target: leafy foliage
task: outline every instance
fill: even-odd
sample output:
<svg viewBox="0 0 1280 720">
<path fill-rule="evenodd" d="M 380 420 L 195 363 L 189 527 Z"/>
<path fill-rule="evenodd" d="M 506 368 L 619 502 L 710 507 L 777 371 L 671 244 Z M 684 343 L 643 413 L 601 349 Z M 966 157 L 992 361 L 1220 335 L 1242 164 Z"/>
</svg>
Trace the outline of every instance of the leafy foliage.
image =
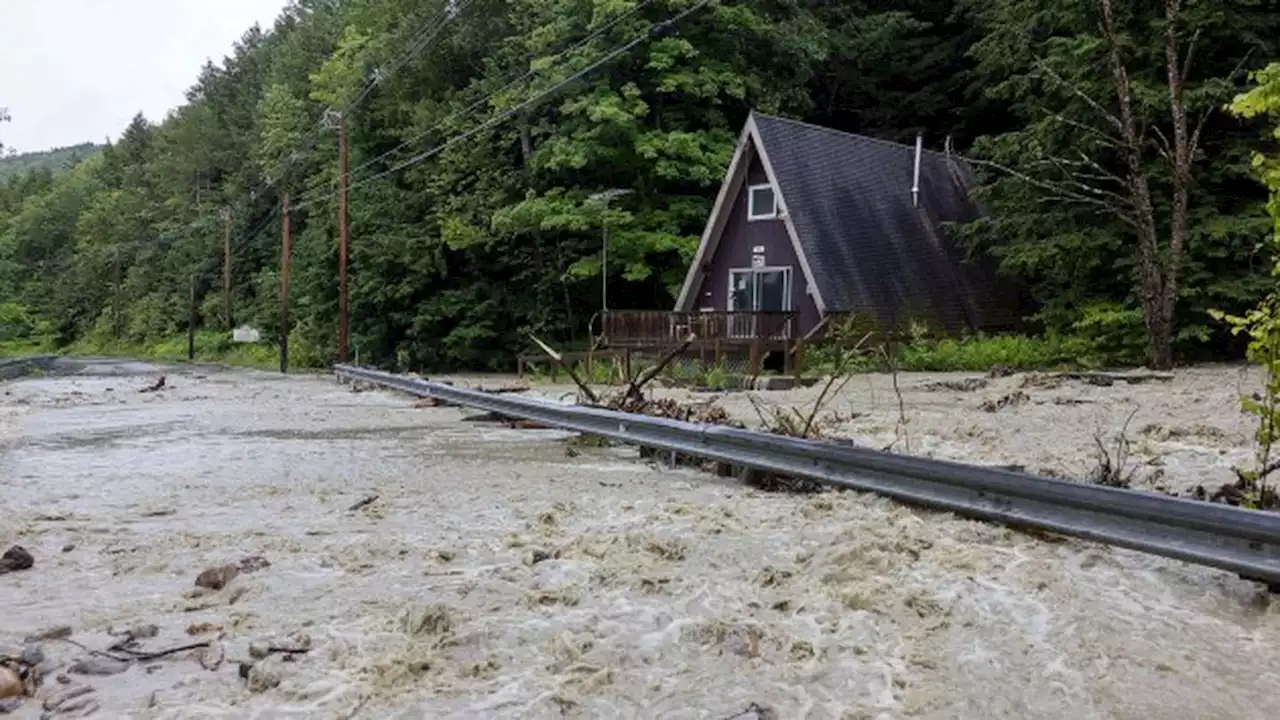
<svg viewBox="0 0 1280 720">
<path fill-rule="evenodd" d="M 1226 323 L 1234 334 L 1244 334 L 1248 339 L 1247 353 L 1250 360 L 1262 368 L 1265 378 L 1261 392 L 1241 397 L 1242 409 L 1258 418 L 1255 467 L 1236 470 L 1245 504 L 1260 507 L 1280 507 L 1276 491 L 1268 486 L 1268 477 L 1280 467 L 1274 460 L 1274 446 L 1280 438 L 1280 289 L 1273 290 L 1254 308 L 1238 316 L 1214 310 L 1213 315 Z M 1256 87 L 1236 98 L 1231 107 L 1232 112 L 1245 117 L 1271 117 L 1276 123 L 1272 135 L 1280 141 L 1280 64 L 1273 64 L 1255 74 Z M 1272 249 L 1274 260 L 1272 279 L 1280 277 L 1280 158 L 1258 153 L 1253 162 L 1270 193 L 1269 209 L 1275 221 Z"/>
<path fill-rule="evenodd" d="M 80 162 L 91 157 L 101 151 L 102 146 L 92 143 L 83 143 L 78 145 L 53 149 L 45 151 L 7 154 L 0 152 L 0 183 L 24 176 L 33 171 L 48 171 L 54 174 L 64 172 Z"/>
<path fill-rule="evenodd" d="M 1006 104 L 1018 121 L 1010 130 L 981 137 L 974 147 L 986 183 L 981 196 L 991 210 L 989 217 L 962 230 L 978 251 L 994 253 L 1007 271 L 1024 281 L 1042 304 L 1038 320 L 1065 333 L 1102 305 L 1139 310 L 1138 232 L 1133 225 L 1135 192 L 1120 139 L 1116 82 L 1101 29 L 1100 0 L 1045 3 L 1032 0 L 974 0 L 965 4 L 977 19 L 983 36 L 969 49 L 986 96 Z M 1264 195 L 1251 176 L 1250 162 L 1258 127 L 1232 118 L 1220 110 L 1246 79 L 1243 70 L 1276 56 L 1280 16 L 1252 0 L 1232 0 L 1221 3 L 1184 3 L 1175 30 L 1191 60 L 1180 64 L 1191 71 L 1183 94 L 1193 126 L 1203 121 L 1190 196 L 1190 236 L 1179 273 L 1175 334 L 1176 346 L 1188 355 L 1224 344 L 1221 327 L 1208 321 L 1209 308 L 1246 309 L 1267 289 L 1267 266 L 1256 256 L 1268 226 Z M 1166 50 L 1165 4 L 1117 3 L 1117 39 L 1132 85 L 1133 113 L 1146 134 L 1140 150 L 1141 178 L 1151 187 L 1157 236 L 1168 236 L 1172 220 L 1173 172 L 1169 138 L 1174 138 Z"/>
<path fill-rule="evenodd" d="M 324 364 L 335 355 L 337 303 L 337 137 L 321 120 L 327 110 L 345 110 L 350 143 L 350 341 L 363 360 L 404 369 L 511 366 L 529 331 L 562 344 L 585 344 L 600 301 L 605 236 L 610 307 L 668 308 L 690 260 L 745 116 L 752 108 L 900 141 L 925 131 L 933 145 L 950 135 L 957 150 L 1016 167 L 1036 149 L 1058 153 L 1090 143 L 1088 132 L 1045 111 L 1083 123 L 1091 109 L 1045 74 L 1045 67 L 1093 92 L 1101 86 L 1093 4 L 1085 0 L 843 0 L 821 3 L 786 0 L 714 0 L 670 27 L 657 24 L 695 5 L 690 0 L 294 0 L 270 28 L 250 28 L 223 61 L 203 67 L 182 105 L 159 123 L 136 117 L 117 142 L 61 173 L 34 168 L 0 181 L 0 298 L 3 332 L 68 345 L 161 346 L 186 327 L 188 290 L 194 285 L 202 343 L 224 328 L 220 254 L 227 222 L 233 238 L 233 315 L 274 337 L 287 332 L 295 364 Z M 1043 339 L 983 338 L 930 341 L 904 364 L 1049 364 L 1140 349 L 1129 238 L 1121 222 L 1085 208 L 1042 202 L 1026 185 L 992 172 L 984 196 L 992 216 L 966 232 L 977 252 L 994 252 L 1040 301 L 1040 321 L 1054 331 Z M 1190 256 L 1182 284 L 1180 346 L 1186 353 L 1219 349 L 1224 333 L 1204 320 L 1207 307 L 1242 312 L 1269 284 L 1258 246 L 1266 226 L 1265 199 L 1250 177 L 1259 124 L 1212 112 L 1199 157 Z M 1210 107 L 1231 97 L 1235 66 L 1249 47 L 1248 68 L 1272 58 L 1277 18 L 1233 0 L 1223 14 L 1197 11 L 1196 108 Z M 1134 6 L 1130 28 L 1145 119 L 1158 126 L 1160 52 L 1142 44 L 1156 10 Z M 291 326 L 279 328 L 280 210 L 287 193 L 294 241 Z M 602 203 L 600 193 L 628 190 Z"/>
</svg>

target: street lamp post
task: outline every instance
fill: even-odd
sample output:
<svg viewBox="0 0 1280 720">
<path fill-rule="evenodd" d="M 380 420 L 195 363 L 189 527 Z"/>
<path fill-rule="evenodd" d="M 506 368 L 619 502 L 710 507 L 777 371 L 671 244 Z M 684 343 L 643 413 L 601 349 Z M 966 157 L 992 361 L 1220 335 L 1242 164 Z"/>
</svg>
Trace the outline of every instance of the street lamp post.
<svg viewBox="0 0 1280 720">
<path fill-rule="evenodd" d="M 608 231 L 608 221 L 607 214 L 602 214 L 602 230 L 603 234 L 601 260 L 601 309 L 602 313 L 607 312 L 607 295 L 608 273 L 607 267 L 609 238 Z M 590 195 L 588 201 L 598 203 L 602 206 L 603 211 L 607 211 L 610 202 L 619 197 L 633 193 L 631 189 L 614 188 Z"/>
</svg>

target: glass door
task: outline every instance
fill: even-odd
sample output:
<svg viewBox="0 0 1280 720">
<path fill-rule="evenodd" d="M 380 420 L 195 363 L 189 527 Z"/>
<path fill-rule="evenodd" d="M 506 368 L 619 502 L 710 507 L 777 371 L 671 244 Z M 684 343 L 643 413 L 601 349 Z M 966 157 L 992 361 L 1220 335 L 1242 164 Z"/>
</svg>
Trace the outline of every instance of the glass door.
<svg viewBox="0 0 1280 720">
<path fill-rule="evenodd" d="M 780 318 L 766 318 L 763 326 L 759 322 L 759 318 L 755 313 L 782 313 L 791 311 L 791 267 L 766 267 L 762 268 L 736 269 L 730 270 L 730 283 L 727 307 L 730 313 L 729 324 L 729 337 L 748 338 L 758 335 L 772 336 L 785 331 L 786 323 Z"/>
<path fill-rule="evenodd" d="M 784 318 L 780 314 L 790 309 L 790 268 L 766 268 L 755 272 L 755 312 L 760 313 L 779 313 L 774 315 L 754 315 L 753 334 L 758 337 L 775 338 L 781 334 L 785 335 L 787 324 Z"/>
<path fill-rule="evenodd" d="M 754 282 L 754 271 L 750 269 L 738 269 L 730 271 L 730 284 L 727 308 L 729 312 L 728 323 L 728 336 L 732 338 L 741 338 L 750 337 L 753 329 L 752 322 L 753 315 L 748 314 L 754 310 L 755 299 Z"/>
</svg>

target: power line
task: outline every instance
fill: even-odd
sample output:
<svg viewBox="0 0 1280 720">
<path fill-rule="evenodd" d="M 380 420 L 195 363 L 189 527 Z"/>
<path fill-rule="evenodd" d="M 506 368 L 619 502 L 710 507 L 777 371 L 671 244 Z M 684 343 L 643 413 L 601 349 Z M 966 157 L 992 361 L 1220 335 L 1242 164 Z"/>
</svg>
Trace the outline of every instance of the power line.
<svg viewBox="0 0 1280 720">
<path fill-rule="evenodd" d="M 280 205 L 276 205 L 273 210 L 259 225 L 253 232 L 242 236 L 235 246 L 233 244 L 233 251 L 237 251 L 242 250 L 247 247 L 272 225 L 271 224 L 279 217 L 281 210 Z"/>
<path fill-rule="evenodd" d="M 422 132 L 404 140 L 393 148 L 354 168 L 350 173 L 355 174 L 381 161 L 435 131 L 451 120 L 461 115 L 465 115 L 521 82 L 538 73 L 538 69 L 531 69 L 518 77 L 508 82 L 500 88 L 486 95 L 462 109 L 451 113 Z M 620 14 L 571 46 L 556 52 L 546 59 L 553 60 L 577 50 L 611 29 L 624 19 L 633 15 L 655 0 L 643 0 L 639 4 Z"/>
<path fill-rule="evenodd" d="M 380 68 L 375 68 L 372 78 L 348 105 L 340 112 L 344 114 L 353 109 L 379 85 L 427 48 L 449 22 L 462 13 L 474 0 L 464 0 L 456 4 L 450 0 L 443 9 L 439 12 L 415 34 L 408 47 L 385 71 Z M 446 16 L 443 22 L 438 22 L 440 18 Z"/>
<path fill-rule="evenodd" d="M 371 93 L 373 89 L 426 49 L 450 21 L 462 13 L 474 0 L 464 0 L 456 5 L 451 2 L 414 33 L 408 46 L 392 63 L 386 71 L 375 70 L 374 76 L 340 112 L 345 113 L 350 112 Z M 276 179 L 268 181 L 262 188 L 250 192 L 250 198 L 255 198 L 267 191 L 284 177 L 297 159 L 313 150 L 323 128 L 323 116 L 315 122 L 316 127 L 299 147 L 290 152 L 288 164 Z M 201 227 L 207 221 L 216 217 L 213 212 L 204 217 L 195 219 L 184 227 L 165 232 L 148 239 L 117 243 L 112 247 L 159 245 L 167 240 L 176 239 Z M 233 246 L 233 252 L 241 252 L 265 232 L 280 214 L 280 208 L 277 204 L 272 211 L 252 232 L 242 234 Z"/>
<path fill-rule="evenodd" d="M 460 15 L 475 0 L 462 0 L 461 4 L 455 5 L 451 2 L 414 33 L 408 45 L 386 70 L 375 68 L 373 76 L 350 101 L 335 114 L 342 116 L 349 114 L 379 85 L 384 82 L 411 60 L 421 54 L 442 31 L 449 22 Z M 296 161 L 305 154 L 313 151 L 326 125 L 326 120 L 335 112 L 327 108 L 313 124 L 313 128 L 302 143 L 290 153 L 288 162 L 275 179 L 267 182 L 266 187 L 270 188 L 285 177 Z M 438 21 L 444 16 L 443 22 Z"/>
<path fill-rule="evenodd" d="M 436 155 L 455 144 L 476 135 L 513 116 L 526 107 L 559 90 L 629 51 L 646 40 L 708 4 L 712 0 L 700 0 L 692 6 L 665 21 L 653 24 L 641 35 L 607 53 L 598 60 L 545 90 L 511 108 L 496 115 L 470 130 L 461 133 L 430 149 L 397 164 L 381 172 L 349 185 L 349 190 L 366 185 L 406 168 L 420 163 Z M 336 195 L 335 191 L 308 200 L 295 206 L 299 209 Z"/>
<path fill-rule="evenodd" d="M 344 107 L 341 113 L 348 113 L 367 97 L 375 87 L 386 80 L 429 46 L 449 22 L 460 15 L 475 0 L 462 0 L 456 4 L 451 0 L 444 8 L 433 15 L 431 19 L 412 34 L 410 43 L 392 63 L 386 71 L 375 70 L 374 78 L 367 82 L 355 98 Z M 313 151 L 324 121 L 323 116 L 315 122 L 316 127 L 307 137 L 306 148 L 291 150 L 288 165 L 275 180 L 268 181 L 261 189 L 250 192 L 250 197 L 255 198 L 269 189 L 282 179 L 294 162 L 304 154 Z M 247 236 L 242 236 L 235 248 L 241 249 L 258 237 L 280 212 L 278 206 L 256 231 Z M 202 221 L 198 218 L 188 226 L 187 230 L 193 229 Z"/>
</svg>

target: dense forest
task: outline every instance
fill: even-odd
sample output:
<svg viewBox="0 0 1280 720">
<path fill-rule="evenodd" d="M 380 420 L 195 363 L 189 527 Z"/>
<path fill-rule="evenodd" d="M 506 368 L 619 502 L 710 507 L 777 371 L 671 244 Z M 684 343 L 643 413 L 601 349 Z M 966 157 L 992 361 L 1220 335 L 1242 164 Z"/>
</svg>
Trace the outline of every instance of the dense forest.
<svg viewBox="0 0 1280 720">
<path fill-rule="evenodd" d="M 297 361 L 323 364 L 335 355 L 337 301 L 337 114 L 343 116 L 350 137 L 351 331 L 364 359 L 405 369 L 508 366 L 530 330 L 561 342 L 583 342 L 599 302 L 601 227 L 609 226 L 611 307 L 670 307 L 743 123 L 752 109 L 893 140 L 951 144 L 980 171 L 986 219 L 956 230 L 975 253 L 989 253 L 1037 299 L 1034 331 L 1081 338 L 1111 353 L 1159 365 L 1240 351 L 1210 310 L 1243 313 L 1272 289 L 1272 222 L 1258 154 L 1272 152 L 1274 97 L 1259 70 L 1280 59 L 1280 13 L 1266 0 L 668 0 L 294 0 L 270 29 L 251 28 L 223 62 L 205 66 L 181 106 L 162 119 L 136 118 L 115 143 L 59 175 L 36 169 L 0 183 L 0 326 L 8 336 L 40 336 L 57 345 L 129 346 L 162 340 L 185 329 L 192 286 L 202 328 L 225 330 L 228 319 L 277 334 L 282 201 L 288 195 L 294 247 L 290 343 Z M 222 249 L 228 223 L 233 237 L 232 308 L 223 306 Z M 591 196 L 615 188 L 631 190 L 605 207 Z M 1251 103 L 1230 103 L 1261 81 Z"/>
<path fill-rule="evenodd" d="M 0 151 L 0 183 L 35 172 L 47 170 L 52 174 L 57 174 L 69 169 L 100 151 L 102 146 L 86 142 L 77 145 L 36 152 L 4 154 Z"/>
</svg>

